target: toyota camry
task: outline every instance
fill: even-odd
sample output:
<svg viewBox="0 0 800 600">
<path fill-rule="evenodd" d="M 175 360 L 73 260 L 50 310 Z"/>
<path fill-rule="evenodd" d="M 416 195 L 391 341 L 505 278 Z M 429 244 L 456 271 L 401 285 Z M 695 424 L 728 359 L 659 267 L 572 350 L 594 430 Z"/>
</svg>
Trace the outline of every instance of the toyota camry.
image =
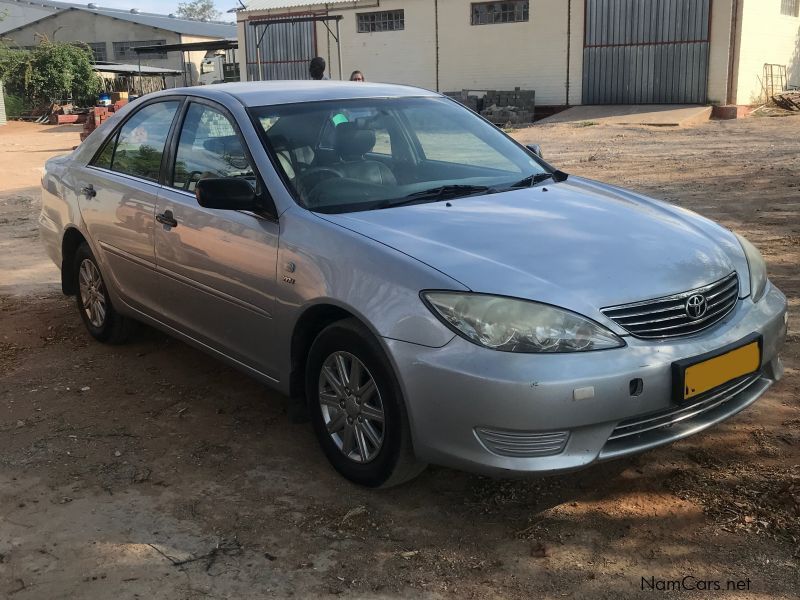
<svg viewBox="0 0 800 600">
<path fill-rule="evenodd" d="M 228 84 L 163 91 L 132 102 L 96 130 L 72 154 L 48 160 L 43 178 L 42 241 L 61 272 L 63 292 L 76 298 L 78 312 L 90 334 L 103 343 L 122 343 L 136 321 L 156 327 L 213 355 L 282 392 L 311 419 L 324 455 L 343 476 L 364 486 L 391 486 L 412 478 L 428 463 L 502 476 L 569 471 L 658 447 L 701 431 L 734 415 L 758 399 L 782 374 L 779 351 L 787 330 L 786 298 L 769 280 L 760 252 L 744 238 L 690 211 L 614 186 L 570 175 L 544 162 L 537 147 L 523 147 L 487 121 L 449 98 L 414 87 L 325 81 Z"/>
</svg>

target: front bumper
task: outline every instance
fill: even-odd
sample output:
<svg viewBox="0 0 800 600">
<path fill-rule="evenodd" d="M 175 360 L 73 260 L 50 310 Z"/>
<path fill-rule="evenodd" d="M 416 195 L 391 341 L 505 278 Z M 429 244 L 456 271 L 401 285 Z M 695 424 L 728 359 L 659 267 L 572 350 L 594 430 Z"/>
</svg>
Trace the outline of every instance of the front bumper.
<svg viewBox="0 0 800 600">
<path fill-rule="evenodd" d="M 416 456 L 427 462 L 485 474 L 551 473 L 575 470 L 596 462 L 638 453 L 680 439 L 725 420 L 758 399 L 783 374 L 778 353 L 786 334 L 786 298 L 771 283 L 767 294 L 756 305 L 748 298 L 739 301 L 735 309 L 722 321 L 695 336 L 655 341 L 625 337 L 627 347 L 595 352 L 550 355 L 516 354 L 487 350 L 458 337 L 442 348 L 428 348 L 394 340 L 385 340 L 404 391 Z M 763 336 L 762 368 L 758 374 L 698 399 L 698 406 L 676 405 L 672 399 L 672 362 L 709 352 L 738 341 L 755 332 Z"/>
</svg>

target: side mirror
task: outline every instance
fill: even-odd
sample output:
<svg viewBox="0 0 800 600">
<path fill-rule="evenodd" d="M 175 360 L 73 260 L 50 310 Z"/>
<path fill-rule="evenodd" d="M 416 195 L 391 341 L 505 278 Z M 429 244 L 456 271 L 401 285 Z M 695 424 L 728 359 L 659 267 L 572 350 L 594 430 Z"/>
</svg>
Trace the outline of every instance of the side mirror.
<svg viewBox="0 0 800 600">
<path fill-rule="evenodd" d="M 543 154 L 541 148 L 541 146 L 537 144 L 529 144 L 525 146 L 527 147 L 526 148 L 538 157 L 543 158 Z"/>
<path fill-rule="evenodd" d="M 256 210 L 262 208 L 253 187 L 246 179 L 238 178 L 205 178 L 197 181 L 195 193 L 198 204 L 204 208 L 228 210 Z"/>
</svg>

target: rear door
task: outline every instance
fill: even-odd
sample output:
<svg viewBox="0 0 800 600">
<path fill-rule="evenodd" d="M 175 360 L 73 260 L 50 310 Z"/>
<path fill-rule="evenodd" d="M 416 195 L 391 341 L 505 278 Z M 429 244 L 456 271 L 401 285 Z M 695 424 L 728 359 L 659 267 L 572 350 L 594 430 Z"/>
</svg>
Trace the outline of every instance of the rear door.
<svg viewBox="0 0 800 600">
<path fill-rule="evenodd" d="M 209 101 L 197 99 L 188 103 L 183 112 L 179 129 L 174 134 L 174 160 L 165 179 L 165 185 L 158 198 L 156 213 L 162 222 L 155 231 L 155 247 L 159 286 L 159 308 L 166 322 L 214 349 L 270 377 L 276 374 L 272 318 L 276 288 L 276 269 L 279 228 L 277 220 L 267 215 L 244 211 L 209 209 L 199 206 L 194 194 L 197 181 L 206 177 L 242 177 L 259 186 L 251 157 L 233 119 L 224 108 Z"/>
<path fill-rule="evenodd" d="M 107 141 L 90 163 L 77 174 L 79 201 L 82 216 L 106 275 L 127 304 L 141 310 L 152 308 L 155 298 L 155 254 L 154 249 L 155 209 L 160 187 L 159 177 L 167 138 L 181 103 L 180 99 L 173 98 L 149 103 L 130 116 Z"/>
</svg>

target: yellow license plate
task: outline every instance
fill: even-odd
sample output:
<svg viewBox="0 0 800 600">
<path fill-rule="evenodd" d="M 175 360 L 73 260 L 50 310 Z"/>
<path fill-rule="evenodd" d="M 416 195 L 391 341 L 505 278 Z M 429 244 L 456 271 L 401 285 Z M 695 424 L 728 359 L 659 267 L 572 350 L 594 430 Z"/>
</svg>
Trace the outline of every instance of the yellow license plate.
<svg viewBox="0 0 800 600">
<path fill-rule="evenodd" d="M 756 372 L 761 367 L 761 337 L 729 350 L 724 350 L 709 358 L 698 357 L 693 364 L 679 364 L 679 375 L 682 370 L 682 399 L 687 400 L 702 394 L 740 377 Z"/>
</svg>

